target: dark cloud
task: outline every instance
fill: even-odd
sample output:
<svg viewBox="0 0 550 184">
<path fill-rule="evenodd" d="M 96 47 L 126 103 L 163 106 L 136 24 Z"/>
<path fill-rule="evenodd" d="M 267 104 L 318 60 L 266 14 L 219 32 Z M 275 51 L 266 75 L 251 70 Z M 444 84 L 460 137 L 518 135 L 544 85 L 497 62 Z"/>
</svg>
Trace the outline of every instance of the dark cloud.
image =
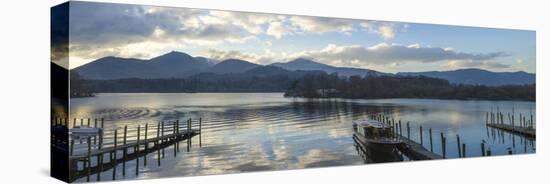
<svg viewBox="0 0 550 184">
<path fill-rule="evenodd" d="M 456 60 L 484 61 L 506 56 L 508 55 L 502 52 L 484 53 L 468 53 L 458 52 L 453 50 L 436 47 L 422 47 L 418 45 L 405 46 L 401 45 L 392 45 L 383 43 L 381 44 L 367 48 L 360 46 L 342 46 L 330 45 L 319 51 L 308 51 L 295 54 L 294 57 L 311 57 L 326 61 L 332 61 L 337 60 L 341 62 L 353 61 L 359 64 L 363 63 L 378 64 L 383 64 L 401 62 L 420 62 L 427 63 L 443 61 Z"/>
</svg>

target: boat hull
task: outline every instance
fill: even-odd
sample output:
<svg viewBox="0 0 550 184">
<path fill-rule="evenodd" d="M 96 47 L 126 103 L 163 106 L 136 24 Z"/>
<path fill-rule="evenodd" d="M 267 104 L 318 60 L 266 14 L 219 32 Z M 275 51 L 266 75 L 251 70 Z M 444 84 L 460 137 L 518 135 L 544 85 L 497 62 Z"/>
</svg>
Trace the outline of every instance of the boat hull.
<svg viewBox="0 0 550 184">
<path fill-rule="evenodd" d="M 361 134 L 355 133 L 353 137 L 358 148 L 358 151 L 362 151 L 364 155 L 367 162 L 377 163 L 390 162 L 403 161 L 403 157 L 398 150 L 398 146 L 403 143 L 398 142 L 390 143 L 382 143 L 364 138 Z"/>
</svg>

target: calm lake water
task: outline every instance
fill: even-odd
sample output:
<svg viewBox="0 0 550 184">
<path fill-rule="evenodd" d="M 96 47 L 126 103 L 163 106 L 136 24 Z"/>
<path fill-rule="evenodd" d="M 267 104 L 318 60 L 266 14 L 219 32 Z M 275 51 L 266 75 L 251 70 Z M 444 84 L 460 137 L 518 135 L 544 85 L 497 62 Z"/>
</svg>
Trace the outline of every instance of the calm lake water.
<svg viewBox="0 0 550 184">
<path fill-rule="evenodd" d="M 130 130 L 146 123 L 153 125 L 160 121 L 170 121 L 178 118 L 183 121 L 189 118 L 197 119 L 201 117 L 203 122 L 202 149 L 198 145 L 198 137 L 194 138 L 193 146 L 190 152 L 185 152 L 185 141 L 182 142 L 181 151 L 175 158 L 171 153 L 164 158 L 160 167 L 156 166 L 156 154 L 148 154 L 149 164 L 145 167 L 141 166 L 138 178 L 149 178 L 234 173 L 250 171 L 279 170 L 331 166 L 357 165 L 365 163 L 354 147 L 352 137 L 352 121 L 366 118 L 368 114 L 384 112 L 396 119 L 411 122 L 411 138 L 419 141 L 419 125 L 424 127 L 424 142 L 428 140 L 427 129 L 432 127 L 434 135 L 434 152 L 441 153 L 439 133 L 443 132 L 447 138 L 447 157 L 457 158 L 456 134 L 460 135 L 462 143 L 467 143 L 467 157 L 481 155 L 480 144 L 483 140 L 494 155 L 505 155 L 510 148 L 516 154 L 535 152 L 535 141 L 505 133 L 501 134 L 485 127 L 485 113 L 499 107 L 502 112 L 512 112 L 513 107 L 517 117 L 521 113 L 535 116 L 535 102 L 530 102 L 400 99 L 366 100 L 327 99 L 311 100 L 296 98 L 284 98 L 282 93 L 192 93 L 154 94 L 150 93 L 138 94 L 119 94 L 99 94 L 95 97 L 71 99 L 70 104 L 71 117 L 82 118 L 105 118 L 105 144 L 111 144 L 113 135 L 112 131 L 117 128 L 121 131 L 126 124 Z M 127 163 L 127 178 L 137 178 L 134 174 L 135 162 L 131 161 Z M 101 173 L 102 178 L 111 179 L 111 171 Z M 117 179 L 122 179 L 121 171 L 117 171 Z M 173 146 L 166 149 L 169 154 Z M 78 152 L 82 147 L 75 146 Z"/>
</svg>

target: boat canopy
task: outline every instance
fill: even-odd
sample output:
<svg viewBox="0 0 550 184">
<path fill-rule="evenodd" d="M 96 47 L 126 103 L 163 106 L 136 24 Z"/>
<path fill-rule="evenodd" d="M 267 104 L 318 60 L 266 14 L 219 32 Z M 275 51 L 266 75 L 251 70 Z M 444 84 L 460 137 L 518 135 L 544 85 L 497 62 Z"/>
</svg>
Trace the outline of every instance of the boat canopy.
<svg viewBox="0 0 550 184">
<path fill-rule="evenodd" d="M 366 120 L 355 121 L 354 124 L 358 126 L 364 127 L 381 128 L 389 128 L 389 126 L 381 122 L 374 120 L 370 120 L 364 119 Z"/>
</svg>

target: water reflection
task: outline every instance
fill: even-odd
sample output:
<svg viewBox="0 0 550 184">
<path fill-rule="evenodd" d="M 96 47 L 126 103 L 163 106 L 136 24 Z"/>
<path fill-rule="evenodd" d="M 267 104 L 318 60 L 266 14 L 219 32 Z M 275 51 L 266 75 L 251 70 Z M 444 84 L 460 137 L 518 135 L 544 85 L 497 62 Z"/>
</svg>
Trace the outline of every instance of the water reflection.
<svg viewBox="0 0 550 184">
<path fill-rule="evenodd" d="M 285 98 L 279 93 L 197 93 L 195 94 L 100 94 L 96 97 L 70 100 L 71 117 L 105 117 L 105 137 L 107 146 L 112 135 L 111 130 L 127 125 L 131 127 L 147 123 L 155 123 L 159 121 L 190 118 L 197 119 L 201 116 L 203 124 L 202 148 L 194 148 L 188 153 L 179 154 L 174 158 L 168 157 L 159 168 L 154 163 L 140 169 L 139 178 L 151 178 L 171 176 L 182 176 L 233 173 L 249 171 L 274 170 L 364 164 L 365 162 L 356 150 L 352 139 L 353 131 L 351 127 L 352 121 L 367 118 L 367 114 L 383 112 L 393 115 L 393 118 L 411 122 L 411 129 L 416 130 L 421 124 L 425 129 L 432 128 L 435 133 L 443 132 L 451 137 L 457 134 L 461 136 L 462 142 L 470 145 L 467 155 L 480 156 L 479 144 L 484 140 L 495 155 L 507 153 L 507 149 L 514 149 L 514 153 L 534 153 L 535 140 L 525 140 L 519 136 L 485 128 L 485 112 L 498 104 L 502 108 L 514 106 L 516 112 L 527 112 L 535 107 L 534 103 L 521 102 L 455 101 L 400 99 L 378 100 L 310 100 Z M 453 139 L 448 139 L 447 157 L 457 157 L 457 150 Z M 418 131 L 411 131 L 411 137 L 415 140 L 419 139 Z M 102 173 L 102 178 L 109 178 L 109 171 Z M 154 162 L 155 155 L 151 154 L 148 159 Z M 441 150 L 438 144 L 434 144 L 434 150 Z"/>
</svg>

